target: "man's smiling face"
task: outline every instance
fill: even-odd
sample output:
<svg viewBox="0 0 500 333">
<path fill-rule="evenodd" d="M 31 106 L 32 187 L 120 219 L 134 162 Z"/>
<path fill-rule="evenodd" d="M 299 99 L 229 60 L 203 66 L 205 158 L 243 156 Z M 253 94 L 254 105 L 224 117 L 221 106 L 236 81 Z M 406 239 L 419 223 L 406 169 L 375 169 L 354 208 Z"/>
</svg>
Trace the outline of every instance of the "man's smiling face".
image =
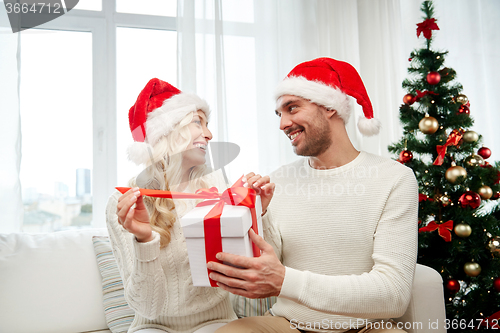
<svg viewBox="0 0 500 333">
<path fill-rule="evenodd" d="M 303 98 L 291 95 L 284 95 L 277 100 L 276 113 L 280 118 L 280 128 L 287 136 L 290 140 L 295 153 L 302 156 L 317 156 L 323 153 L 331 146 L 332 142 L 330 130 L 326 116 L 325 109 Z"/>
</svg>

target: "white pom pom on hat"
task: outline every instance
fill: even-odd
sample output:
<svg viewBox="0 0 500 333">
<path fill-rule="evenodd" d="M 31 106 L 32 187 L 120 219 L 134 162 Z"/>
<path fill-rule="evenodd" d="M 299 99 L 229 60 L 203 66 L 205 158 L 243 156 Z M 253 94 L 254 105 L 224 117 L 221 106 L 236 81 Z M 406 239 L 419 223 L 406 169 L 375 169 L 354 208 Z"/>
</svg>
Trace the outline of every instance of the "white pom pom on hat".
<svg viewBox="0 0 500 333">
<path fill-rule="evenodd" d="M 196 94 L 184 93 L 175 87 L 164 81 L 154 78 L 147 83 L 145 87 L 140 93 L 135 104 L 129 109 L 129 124 L 132 135 L 135 142 L 127 148 L 128 158 L 136 164 L 149 164 L 154 147 L 161 137 L 168 135 L 179 122 L 191 112 L 202 110 L 209 120 L 210 110 L 208 104 Z"/>
<path fill-rule="evenodd" d="M 371 136 L 379 133 L 381 125 L 377 118 L 373 118 L 373 108 L 365 87 L 356 69 L 348 63 L 329 58 L 320 58 L 297 65 L 277 87 L 275 91 L 275 96 L 276 100 L 284 95 L 293 95 L 309 100 L 313 103 L 326 107 L 328 109 L 335 109 L 341 118 L 347 123 L 349 119 L 352 107 L 348 96 L 355 98 L 358 104 L 362 106 L 364 117 L 362 115 L 358 122 L 358 129 L 364 136 Z"/>
<path fill-rule="evenodd" d="M 127 149 L 127 153 L 129 160 L 130 160 L 139 165 L 142 164 L 148 164 L 152 159 L 152 148 L 148 143 L 144 142 L 133 142 Z"/>
</svg>

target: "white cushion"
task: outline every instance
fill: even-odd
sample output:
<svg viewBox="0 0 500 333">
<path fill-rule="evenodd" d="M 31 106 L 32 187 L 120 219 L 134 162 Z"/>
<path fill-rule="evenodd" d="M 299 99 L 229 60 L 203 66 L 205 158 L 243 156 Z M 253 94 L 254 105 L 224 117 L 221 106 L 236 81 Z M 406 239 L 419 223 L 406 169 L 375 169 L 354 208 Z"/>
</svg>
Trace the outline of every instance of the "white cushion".
<svg viewBox="0 0 500 333">
<path fill-rule="evenodd" d="M 68 231 L 33 235 L 20 233 L 0 235 L 0 312 L 2 319 L 0 323 L 0 332 L 19 333 L 33 332 L 40 333 L 67 333 L 91 331 L 99 331 L 107 329 L 103 308 L 101 278 L 96 263 L 92 240 L 92 235 L 107 235 L 107 229 L 86 229 L 88 230 Z"/>
</svg>

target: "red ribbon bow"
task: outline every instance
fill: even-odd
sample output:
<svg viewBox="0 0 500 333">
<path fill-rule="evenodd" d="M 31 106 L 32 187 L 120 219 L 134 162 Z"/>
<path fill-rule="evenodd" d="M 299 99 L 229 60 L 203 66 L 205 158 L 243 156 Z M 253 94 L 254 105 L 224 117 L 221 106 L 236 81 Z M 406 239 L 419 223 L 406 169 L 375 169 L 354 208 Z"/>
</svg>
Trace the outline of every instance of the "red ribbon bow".
<svg viewBox="0 0 500 333">
<path fill-rule="evenodd" d="M 436 146 L 437 151 L 438 155 L 436 159 L 433 164 L 434 165 L 442 165 L 444 161 L 444 159 L 446 152 L 448 146 L 457 146 L 462 138 L 464 133 L 463 129 L 458 130 L 454 129 L 450 134 L 445 144 Z"/>
<path fill-rule="evenodd" d="M 432 91 L 424 91 L 422 92 L 418 90 L 416 90 L 417 94 L 416 98 L 415 96 L 415 101 L 417 101 L 417 102 L 422 98 L 429 94 L 437 96 L 438 94 Z"/>
<path fill-rule="evenodd" d="M 439 234 L 446 242 L 450 242 L 451 240 L 451 232 L 450 232 L 453 228 L 453 222 L 454 221 L 450 220 L 446 222 L 441 224 L 438 224 L 434 221 L 430 222 L 427 226 L 420 228 L 419 229 L 419 233 L 421 232 L 434 231 L 437 229 Z"/>
<path fill-rule="evenodd" d="M 222 251 L 222 241 L 220 219 L 224 205 L 244 206 L 250 209 L 252 220 L 252 228 L 257 234 L 259 233 L 255 208 L 256 198 L 256 194 L 255 190 L 243 187 L 242 176 L 231 187 L 226 189 L 221 195 L 216 187 L 212 187 L 209 189 L 199 189 L 194 194 L 188 193 L 167 191 L 143 189 L 139 189 L 141 195 L 163 198 L 188 199 L 210 199 L 199 203 L 196 207 L 215 205 L 204 218 L 205 248 L 206 258 L 206 262 L 212 261 L 217 262 L 222 262 L 216 258 L 216 254 Z M 260 257 L 260 249 L 252 242 L 253 253 L 254 257 Z M 131 188 L 123 187 L 117 187 L 115 188 L 123 194 Z M 211 286 L 217 286 L 215 281 L 209 278 Z M 212 271 L 207 268 L 208 274 Z"/>
<path fill-rule="evenodd" d="M 417 24 L 417 36 L 418 38 L 422 32 L 423 34 L 426 39 L 430 39 L 432 36 L 432 30 L 440 30 L 438 26 L 435 22 L 436 20 L 435 18 L 431 18 Z"/>
<path fill-rule="evenodd" d="M 424 194 L 419 193 L 418 201 L 420 202 L 423 201 L 434 201 L 434 199 L 433 199 L 428 196 Z"/>
<path fill-rule="evenodd" d="M 492 329 L 500 329 L 499 323 L 500 317 L 500 311 L 497 312 L 493 314 L 489 317 L 481 321 L 480 326 Z"/>
</svg>

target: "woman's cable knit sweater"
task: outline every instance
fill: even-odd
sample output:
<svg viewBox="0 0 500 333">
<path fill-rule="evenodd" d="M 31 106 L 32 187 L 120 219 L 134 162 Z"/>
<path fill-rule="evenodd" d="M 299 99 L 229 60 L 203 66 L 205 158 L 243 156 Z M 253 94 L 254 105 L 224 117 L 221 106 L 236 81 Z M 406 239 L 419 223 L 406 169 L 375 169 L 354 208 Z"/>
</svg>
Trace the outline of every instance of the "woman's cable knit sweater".
<svg viewBox="0 0 500 333">
<path fill-rule="evenodd" d="M 365 319 L 369 321 L 399 317 L 404 313 L 410 299 L 417 252 L 417 222 L 418 192 L 417 183 L 412 170 L 393 160 L 362 152 L 353 161 L 341 167 L 325 170 L 318 170 L 310 167 L 306 158 L 280 168 L 271 174 L 271 181 L 276 183 L 275 193 L 263 222 L 269 228 L 264 230 L 265 238 L 275 249 L 286 268 L 284 282 L 277 302 L 272 308 L 273 315 L 284 317 L 309 331 L 343 332 L 366 324 Z"/>
<path fill-rule="evenodd" d="M 228 293 L 219 288 L 193 286 L 186 245 L 179 219 L 196 205 L 196 200 L 173 200 L 177 208 L 178 219 L 174 224 L 171 233 L 171 242 L 164 248 L 160 249 L 160 238 L 158 233 L 154 232 L 154 239 L 146 243 L 140 243 L 136 241 L 134 235 L 126 231 L 118 222 L 116 212 L 117 202 L 121 194 L 117 191 L 109 199 L 106 211 L 107 225 L 114 256 L 117 261 L 119 270 L 124 282 L 126 300 L 136 313 L 135 318 L 128 332 L 134 332 L 140 329 L 149 328 L 168 329 L 168 332 L 192 332 L 201 327 L 210 323 L 221 322 L 228 322 L 237 318 L 232 308 Z M 223 190 L 226 186 L 220 177 L 213 175 L 209 184 Z"/>
</svg>

